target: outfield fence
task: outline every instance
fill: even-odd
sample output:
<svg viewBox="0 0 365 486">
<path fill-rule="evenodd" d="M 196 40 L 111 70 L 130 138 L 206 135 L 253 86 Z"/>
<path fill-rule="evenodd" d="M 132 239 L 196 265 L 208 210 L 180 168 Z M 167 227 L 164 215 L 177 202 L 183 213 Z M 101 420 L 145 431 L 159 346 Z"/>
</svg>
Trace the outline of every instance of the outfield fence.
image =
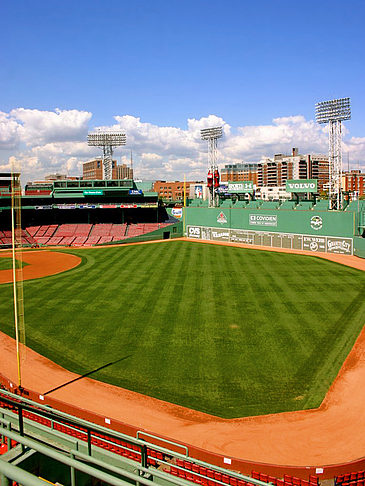
<svg viewBox="0 0 365 486">
<path fill-rule="evenodd" d="M 277 232 L 244 230 L 238 229 L 187 225 L 187 237 L 192 239 L 242 243 L 248 245 L 310 251 L 314 253 L 325 253 L 353 255 L 353 238 L 347 238 L 322 235 L 316 236 L 307 234 L 285 233 Z"/>
</svg>

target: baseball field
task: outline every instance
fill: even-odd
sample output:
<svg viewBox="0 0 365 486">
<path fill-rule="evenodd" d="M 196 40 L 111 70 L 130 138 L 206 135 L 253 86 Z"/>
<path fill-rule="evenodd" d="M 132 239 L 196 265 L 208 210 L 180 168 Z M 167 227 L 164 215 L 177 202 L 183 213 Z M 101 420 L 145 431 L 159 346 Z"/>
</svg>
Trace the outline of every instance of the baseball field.
<svg viewBox="0 0 365 486">
<path fill-rule="evenodd" d="M 178 241 L 162 244 L 74 250 L 64 250 L 82 258 L 82 263 L 76 268 L 60 274 L 24 282 L 25 312 L 27 345 L 71 371 L 164 400 L 222 417 L 229 418 L 311 408 L 319 406 L 363 326 L 365 315 L 365 272 L 314 257 Z M 1 284 L 0 289 L 0 330 L 14 336 L 10 284 Z"/>
</svg>

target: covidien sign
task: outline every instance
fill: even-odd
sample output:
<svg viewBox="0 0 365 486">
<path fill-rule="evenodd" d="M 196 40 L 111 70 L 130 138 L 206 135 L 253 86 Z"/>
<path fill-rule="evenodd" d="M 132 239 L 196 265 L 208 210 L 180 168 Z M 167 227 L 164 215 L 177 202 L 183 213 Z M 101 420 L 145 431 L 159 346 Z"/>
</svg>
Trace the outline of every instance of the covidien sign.
<svg viewBox="0 0 365 486">
<path fill-rule="evenodd" d="M 317 180 L 315 179 L 303 179 L 301 180 L 287 180 L 286 183 L 286 192 L 303 193 L 316 193 L 317 191 Z"/>
</svg>

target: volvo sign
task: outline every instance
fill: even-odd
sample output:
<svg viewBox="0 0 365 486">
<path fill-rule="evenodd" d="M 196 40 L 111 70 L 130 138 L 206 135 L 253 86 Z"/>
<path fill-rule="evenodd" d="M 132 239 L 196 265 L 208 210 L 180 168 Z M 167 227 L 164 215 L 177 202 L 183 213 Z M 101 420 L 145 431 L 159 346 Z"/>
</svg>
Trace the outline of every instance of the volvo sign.
<svg viewBox="0 0 365 486">
<path fill-rule="evenodd" d="M 317 193 L 317 179 L 300 179 L 298 180 L 287 180 L 286 183 L 286 192 L 297 193 Z"/>
</svg>

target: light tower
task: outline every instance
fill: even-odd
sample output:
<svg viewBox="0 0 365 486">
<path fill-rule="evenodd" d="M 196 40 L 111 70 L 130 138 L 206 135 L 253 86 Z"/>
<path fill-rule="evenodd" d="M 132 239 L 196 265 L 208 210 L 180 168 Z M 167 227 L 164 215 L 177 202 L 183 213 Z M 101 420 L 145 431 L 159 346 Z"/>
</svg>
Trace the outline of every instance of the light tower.
<svg viewBox="0 0 365 486">
<path fill-rule="evenodd" d="M 112 167 L 113 147 L 122 146 L 126 145 L 126 134 L 122 132 L 110 131 L 96 131 L 94 132 L 90 132 L 87 137 L 89 146 L 95 146 L 99 147 L 103 149 L 103 179 L 109 180 L 112 179 Z"/>
<path fill-rule="evenodd" d="M 217 163 L 217 140 L 222 137 L 222 127 L 212 127 L 214 128 L 201 129 L 201 140 L 208 140 L 208 164 L 209 168 L 208 173 L 208 186 L 210 193 L 210 199 L 209 204 L 214 207 L 216 204 L 216 199 L 217 189 L 219 186 L 219 175 Z"/>
<path fill-rule="evenodd" d="M 342 164 L 342 149 L 341 145 L 342 139 L 342 121 L 351 119 L 350 97 L 321 102 L 316 104 L 316 119 L 319 124 L 329 123 L 329 191 L 330 209 L 341 209 L 342 205 L 341 188 Z"/>
</svg>

